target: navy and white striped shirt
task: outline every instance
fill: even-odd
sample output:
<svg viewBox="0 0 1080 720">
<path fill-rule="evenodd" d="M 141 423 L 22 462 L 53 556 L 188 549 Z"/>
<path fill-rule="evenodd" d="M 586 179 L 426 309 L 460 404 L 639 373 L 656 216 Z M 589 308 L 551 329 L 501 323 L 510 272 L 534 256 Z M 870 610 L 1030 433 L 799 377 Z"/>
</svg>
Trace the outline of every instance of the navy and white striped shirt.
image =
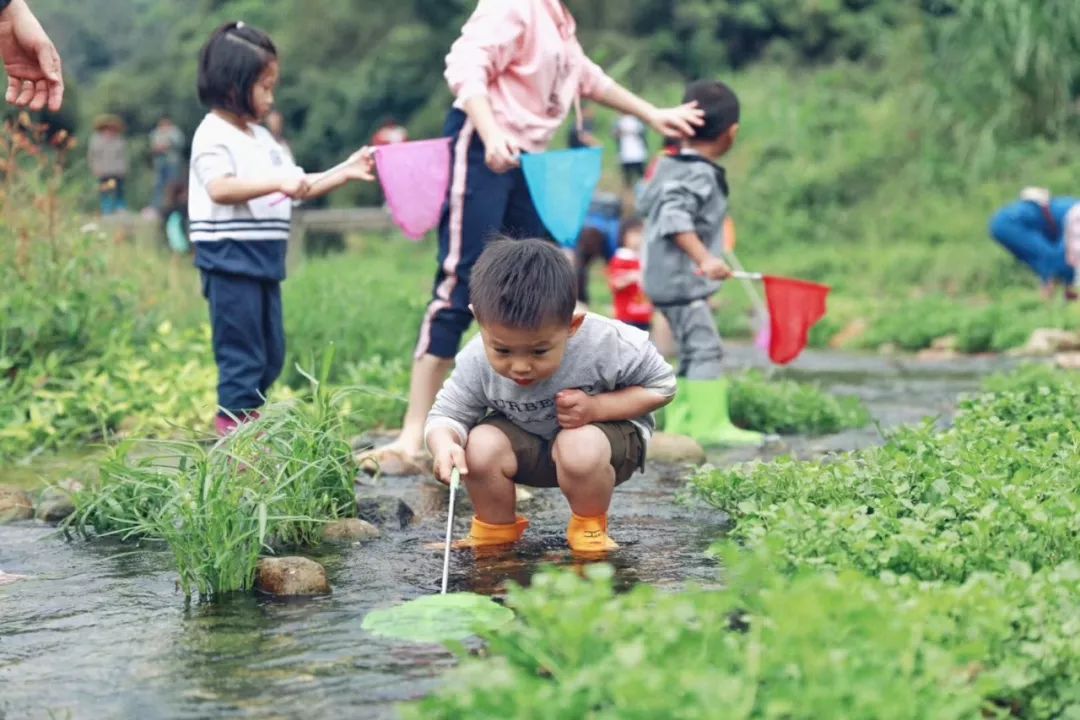
<svg viewBox="0 0 1080 720">
<path fill-rule="evenodd" d="M 209 113 L 200 124 L 193 138 L 189 188 L 190 237 L 195 247 L 195 265 L 204 270 L 279 281 L 285 279 L 285 263 L 292 208 L 291 200 L 276 202 L 282 196 L 273 194 L 235 205 L 222 205 L 213 202 L 207 190 L 208 184 L 219 178 L 229 176 L 250 180 L 297 177 L 304 173 L 266 129 L 257 125 L 249 125 L 250 135 L 213 113 Z"/>
</svg>

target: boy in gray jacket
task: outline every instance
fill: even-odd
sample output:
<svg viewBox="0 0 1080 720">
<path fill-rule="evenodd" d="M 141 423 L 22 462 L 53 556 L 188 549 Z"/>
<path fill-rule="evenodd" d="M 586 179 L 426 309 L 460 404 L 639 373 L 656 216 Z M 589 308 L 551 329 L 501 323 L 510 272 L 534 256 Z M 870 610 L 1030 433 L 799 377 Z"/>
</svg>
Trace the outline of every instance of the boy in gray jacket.
<svg viewBox="0 0 1080 720">
<path fill-rule="evenodd" d="M 639 210 L 646 218 L 643 289 L 669 322 L 677 343 L 680 363 L 677 400 L 665 411 L 665 431 L 691 436 L 706 445 L 760 445 L 762 435 L 742 430 L 731 424 L 728 411 L 728 386 L 721 369 L 722 344 L 708 300 L 732 272 L 721 258 L 723 225 L 727 212 L 729 191 L 723 168 L 715 163 L 732 148 L 739 128 L 740 105 L 734 91 L 718 81 L 698 81 L 688 85 L 683 102 L 697 102 L 706 115 L 694 137 L 684 141 L 679 154 L 659 160 L 655 174 L 639 200 Z"/>
<path fill-rule="evenodd" d="M 614 488 L 643 467 L 647 443 L 655 426 L 651 413 L 669 402 L 677 388 L 673 370 L 652 345 L 644 331 L 600 316 L 575 312 L 576 278 L 572 264 L 557 247 L 540 239 L 491 242 L 472 271 L 470 305 L 481 331 L 457 356 L 455 370 L 439 394 L 426 422 L 425 435 L 438 479 L 447 483 L 455 466 L 460 471 L 476 512 L 469 536 L 455 547 L 480 547 L 510 544 L 520 539 L 529 522 L 515 513 L 515 483 L 540 487 L 560 487 L 573 513 L 566 532 L 570 548 L 579 552 L 604 552 L 618 547 L 607 534 L 607 514 Z"/>
</svg>

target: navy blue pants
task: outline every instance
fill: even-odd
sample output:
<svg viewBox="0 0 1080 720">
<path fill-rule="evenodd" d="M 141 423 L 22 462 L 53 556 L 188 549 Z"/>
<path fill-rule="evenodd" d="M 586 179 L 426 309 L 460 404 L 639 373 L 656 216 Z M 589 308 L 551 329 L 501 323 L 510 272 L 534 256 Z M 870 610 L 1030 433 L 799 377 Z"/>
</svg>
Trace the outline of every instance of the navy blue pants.
<svg viewBox="0 0 1080 720">
<path fill-rule="evenodd" d="M 264 404 L 267 391 L 283 370 L 285 355 L 285 339 L 280 287 L 280 282 L 224 273 L 202 271 L 203 294 L 209 302 L 213 350 L 219 373 L 218 394 L 219 412 L 240 417 Z"/>
<path fill-rule="evenodd" d="M 990 223 L 990 232 L 993 238 L 1034 271 L 1044 283 L 1055 279 L 1071 285 L 1074 280 L 1075 271 L 1066 261 L 1066 250 L 1063 238 L 1063 222 L 1068 203 L 1055 203 L 1051 213 L 1053 227 L 1037 204 L 1031 202 L 1021 201 L 1006 206 L 997 212 Z"/>
<path fill-rule="evenodd" d="M 459 349 L 461 337 L 471 324 L 472 315 L 469 309 L 469 283 L 472 269 L 488 241 L 499 236 L 518 238 L 550 238 L 533 204 L 522 170 L 516 169 L 497 175 L 486 166 L 484 145 L 465 113 L 459 110 L 451 110 L 443 134 L 452 138 L 451 180 L 448 198 L 444 207 L 439 229 L 439 265 L 434 284 L 433 297 L 424 318 L 416 351 L 417 358 L 427 354 L 446 359 L 453 358 Z"/>
</svg>

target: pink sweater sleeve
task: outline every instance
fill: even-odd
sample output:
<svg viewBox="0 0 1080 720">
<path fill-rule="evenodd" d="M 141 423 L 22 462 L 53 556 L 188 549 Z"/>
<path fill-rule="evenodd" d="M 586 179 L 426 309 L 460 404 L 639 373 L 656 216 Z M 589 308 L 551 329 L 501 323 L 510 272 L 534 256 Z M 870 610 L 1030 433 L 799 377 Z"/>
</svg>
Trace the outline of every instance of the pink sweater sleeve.
<svg viewBox="0 0 1080 720">
<path fill-rule="evenodd" d="M 579 86 L 579 92 L 582 97 L 598 100 L 614 85 L 614 80 L 607 75 L 602 68 L 590 59 L 584 52 L 580 45 L 575 40 L 576 48 L 582 68 Z"/>
<path fill-rule="evenodd" d="M 511 63 L 525 29 L 525 22 L 514 0 L 480 0 L 479 5 L 463 27 L 460 37 L 454 42 L 446 59 L 445 77 L 454 96 L 463 101 L 487 93 L 491 80 Z"/>
</svg>

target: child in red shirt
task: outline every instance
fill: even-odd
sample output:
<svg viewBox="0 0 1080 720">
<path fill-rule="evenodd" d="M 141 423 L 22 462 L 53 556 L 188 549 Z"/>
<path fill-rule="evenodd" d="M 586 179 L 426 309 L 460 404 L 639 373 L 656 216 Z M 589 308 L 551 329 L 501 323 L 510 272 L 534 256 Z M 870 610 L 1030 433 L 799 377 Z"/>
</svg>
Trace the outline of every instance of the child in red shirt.
<svg viewBox="0 0 1080 720">
<path fill-rule="evenodd" d="M 639 253 L 643 235 L 643 223 L 640 219 L 634 218 L 624 222 L 620 228 L 619 247 L 608 266 L 608 281 L 614 296 L 614 306 L 616 319 L 646 332 L 650 331 L 654 309 L 652 303 L 645 295 L 642 288 L 642 265 Z"/>
</svg>

